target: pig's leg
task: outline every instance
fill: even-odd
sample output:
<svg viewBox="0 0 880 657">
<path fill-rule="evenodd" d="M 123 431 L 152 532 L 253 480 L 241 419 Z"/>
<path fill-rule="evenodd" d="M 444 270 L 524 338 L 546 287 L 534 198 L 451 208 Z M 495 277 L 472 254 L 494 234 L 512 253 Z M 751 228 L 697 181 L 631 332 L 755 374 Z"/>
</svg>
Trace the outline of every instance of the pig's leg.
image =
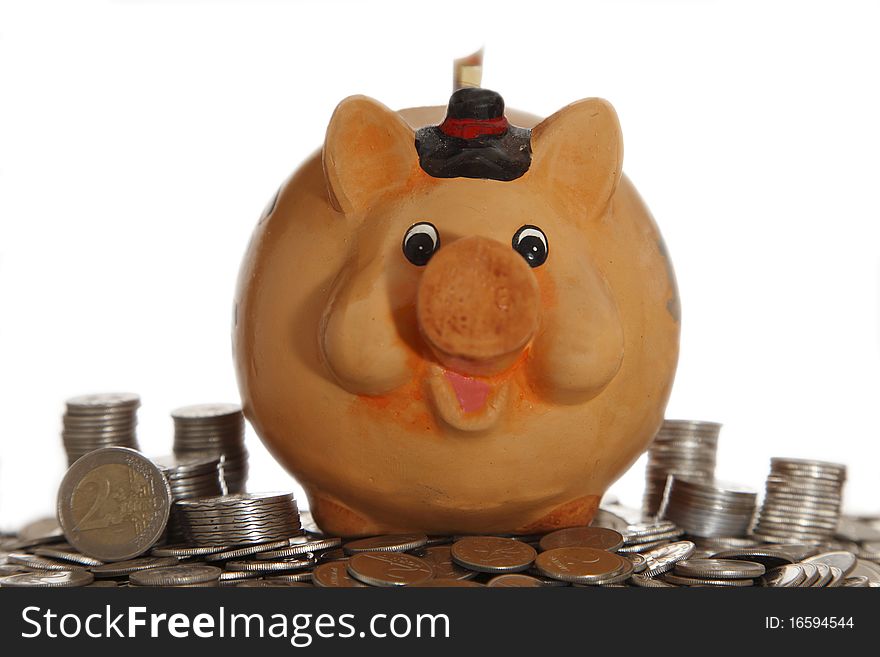
<svg viewBox="0 0 880 657">
<path fill-rule="evenodd" d="M 599 505 L 600 497 L 596 495 L 589 495 L 577 499 L 557 507 L 536 521 L 520 528 L 515 533 L 520 534 L 527 534 L 544 533 L 562 528 L 589 525 L 593 518 Z"/>
<path fill-rule="evenodd" d="M 326 534 L 344 537 L 371 536 L 390 533 L 403 533 L 405 529 L 391 527 L 373 522 L 331 496 L 325 493 L 312 489 L 308 491 L 312 515 L 319 528 Z"/>
</svg>

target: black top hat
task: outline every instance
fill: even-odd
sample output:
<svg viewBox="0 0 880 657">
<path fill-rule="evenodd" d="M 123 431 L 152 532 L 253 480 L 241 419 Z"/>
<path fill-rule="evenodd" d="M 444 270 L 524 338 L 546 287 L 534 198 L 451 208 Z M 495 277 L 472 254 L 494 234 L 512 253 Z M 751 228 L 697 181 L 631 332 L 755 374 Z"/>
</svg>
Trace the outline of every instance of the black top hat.
<svg viewBox="0 0 880 657">
<path fill-rule="evenodd" d="M 438 126 L 427 126 L 416 131 L 416 146 L 422 169 L 431 176 L 441 178 L 463 177 L 509 181 L 521 177 L 528 169 L 531 161 L 530 130 L 510 125 L 504 115 L 504 100 L 498 93 L 483 88 L 463 88 L 454 92 L 450 99 L 445 120 Z"/>
</svg>

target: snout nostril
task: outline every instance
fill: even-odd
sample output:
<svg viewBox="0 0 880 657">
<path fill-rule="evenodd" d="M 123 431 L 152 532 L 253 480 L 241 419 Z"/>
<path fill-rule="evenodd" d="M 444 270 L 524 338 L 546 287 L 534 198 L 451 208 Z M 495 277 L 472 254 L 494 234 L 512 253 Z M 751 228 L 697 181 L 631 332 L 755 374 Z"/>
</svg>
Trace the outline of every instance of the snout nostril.
<svg viewBox="0 0 880 657">
<path fill-rule="evenodd" d="M 445 247 L 434 256 L 423 273 L 417 300 L 417 316 L 423 336 L 441 360 L 448 358 L 459 362 L 487 363 L 517 356 L 534 334 L 538 325 L 539 299 L 537 283 L 531 270 L 522 258 L 508 246 L 484 237 L 472 237 L 459 240 Z"/>
</svg>

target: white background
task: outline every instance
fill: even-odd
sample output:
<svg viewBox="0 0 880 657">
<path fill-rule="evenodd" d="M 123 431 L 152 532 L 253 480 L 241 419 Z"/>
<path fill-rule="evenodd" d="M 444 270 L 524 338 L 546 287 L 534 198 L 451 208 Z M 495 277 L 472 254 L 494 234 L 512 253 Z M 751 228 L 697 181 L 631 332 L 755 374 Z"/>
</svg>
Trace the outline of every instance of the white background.
<svg viewBox="0 0 880 657">
<path fill-rule="evenodd" d="M 64 465 L 59 433 L 63 399 L 82 392 L 128 390 L 142 394 L 139 437 L 146 453 L 170 452 L 172 430 L 168 412 L 180 404 L 238 399 L 230 355 L 231 300 L 240 260 L 258 214 L 280 183 L 320 143 L 333 107 L 347 94 L 366 93 L 393 107 L 446 103 L 453 59 L 486 44 L 485 86 L 501 91 L 510 106 L 546 115 L 583 96 L 607 97 L 619 112 L 626 146 L 625 168 L 654 212 L 677 268 L 683 307 L 682 357 L 667 416 L 722 421 L 718 474 L 760 488 L 773 455 L 822 458 L 849 464 L 848 509 L 878 513 L 878 342 L 880 127 L 878 4 L 850 2 L 605 2 L 461 3 L 313 2 L 1 2 L 0 19 L 0 527 L 9 529 L 51 510 Z M 290 480 L 251 434 L 252 489 L 290 489 Z M 626 502 L 639 505 L 645 464 L 641 460 L 613 489 Z"/>
</svg>

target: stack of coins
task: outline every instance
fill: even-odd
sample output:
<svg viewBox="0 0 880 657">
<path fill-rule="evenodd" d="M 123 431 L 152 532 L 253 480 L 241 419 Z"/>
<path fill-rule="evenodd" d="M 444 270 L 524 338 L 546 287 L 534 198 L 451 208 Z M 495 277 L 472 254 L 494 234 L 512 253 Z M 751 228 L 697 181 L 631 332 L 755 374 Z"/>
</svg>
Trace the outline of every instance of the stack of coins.
<svg viewBox="0 0 880 657">
<path fill-rule="evenodd" d="M 659 517 L 670 520 L 683 529 L 690 535 L 702 537 L 744 537 L 750 529 L 755 511 L 757 494 L 744 490 L 739 486 L 723 484 L 719 482 L 704 482 L 673 475 L 670 479 Z"/>
<path fill-rule="evenodd" d="M 656 435 L 649 451 L 646 473 L 646 484 L 642 511 L 645 518 L 655 516 L 660 509 L 667 481 L 668 475 L 679 475 L 694 480 L 711 480 L 714 476 L 718 438 L 721 427 L 719 423 L 679 420 L 666 420 Z"/>
<path fill-rule="evenodd" d="M 662 576 L 663 581 L 680 586 L 719 587 L 738 587 L 753 586 L 757 578 L 762 577 L 765 573 L 765 566 L 760 563 L 744 560 L 708 558 L 691 558 L 676 563 L 673 572 Z"/>
<path fill-rule="evenodd" d="M 840 520 L 842 488 L 846 478 L 846 467 L 839 464 L 807 460 L 783 458 L 772 458 L 771 471 L 767 478 L 765 497 L 753 529 L 753 535 L 767 542 L 786 543 L 823 543 L 832 539 Z"/>
<path fill-rule="evenodd" d="M 174 441 L 173 450 L 176 456 L 186 456 L 194 454 L 214 453 L 221 457 L 222 477 L 226 492 L 231 494 L 245 492 L 248 470 L 247 460 L 248 456 L 244 443 L 245 430 L 244 419 L 240 406 L 232 404 L 198 404 L 177 409 L 171 413 L 174 423 Z"/>
<path fill-rule="evenodd" d="M 181 527 L 188 543 L 198 546 L 229 546 L 266 543 L 302 534 L 296 502 L 291 493 L 241 493 L 205 498 L 182 500 L 175 503 Z"/>
<path fill-rule="evenodd" d="M 221 478 L 220 457 L 214 454 L 194 455 L 184 457 L 168 456 L 152 459 L 168 480 L 173 501 L 221 496 L 224 492 Z M 177 507 L 172 506 L 167 529 L 167 540 L 173 542 L 184 540 Z"/>
<path fill-rule="evenodd" d="M 78 396 L 67 400 L 63 421 L 62 439 L 67 454 L 69 466 L 84 455 L 97 449 L 114 446 L 127 447 L 138 450 L 138 444 L 136 436 L 137 412 L 140 402 L 138 395 L 127 393 L 106 393 Z"/>
<path fill-rule="evenodd" d="M 628 525 L 623 532 L 624 545 L 617 550 L 623 553 L 642 553 L 662 545 L 681 536 L 685 532 L 673 523 L 665 520 L 655 521 Z"/>
</svg>

